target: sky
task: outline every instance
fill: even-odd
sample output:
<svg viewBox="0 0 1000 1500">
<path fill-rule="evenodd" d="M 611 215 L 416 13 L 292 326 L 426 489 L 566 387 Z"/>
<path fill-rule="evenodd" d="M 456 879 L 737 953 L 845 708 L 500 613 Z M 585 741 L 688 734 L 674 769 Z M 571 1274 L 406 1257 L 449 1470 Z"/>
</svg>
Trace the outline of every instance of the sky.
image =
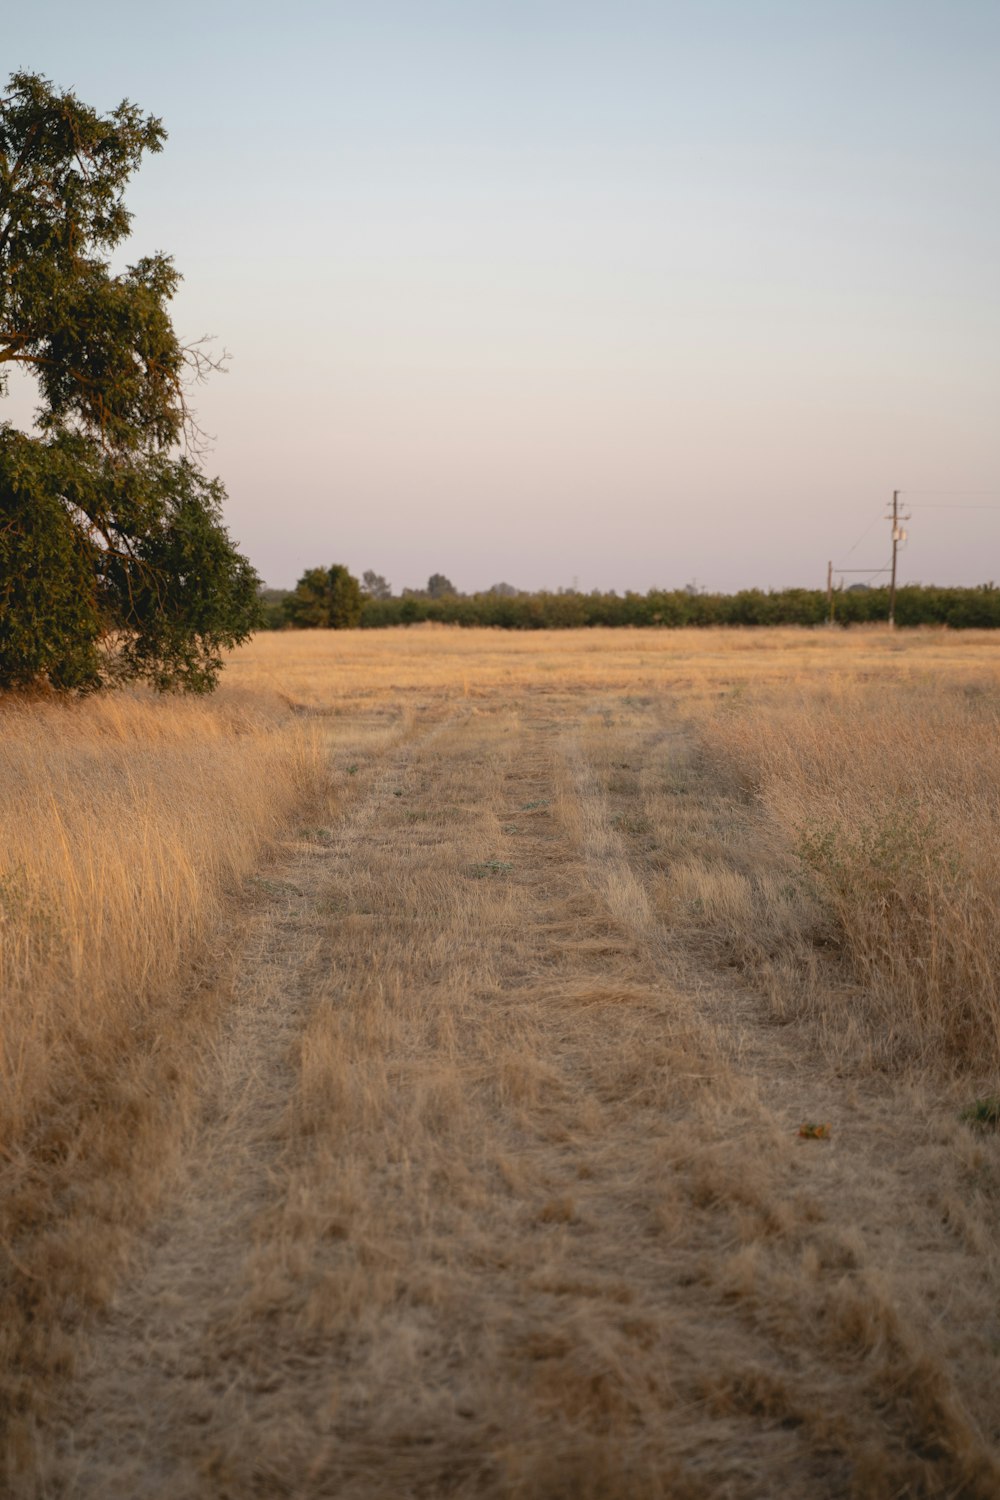
<svg viewBox="0 0 1000 1500">
<path fill-rule="evenodd" d="M 231 356 L 228 371 L 197 390 L 195 406 L 214 443 L 204 463 L 228 488 L 227 524 L 268 584 L 288 588 L 307 567 L 339 563 L 384 574 L 397 590 L 442 571 L 464 592 L 505 581 L 522 588 L 825 586 L 828 559 L 849 583 L 888 561 L 887 504 L 896 488 L 912 517 L 899 568 L 902 581 L 976 583 L 1000 577 L 1000 7 L 992 0 L 408 0 L 179 0 L 165 8 L 126 0 L 35 0 L 3 18 L 0 71 L 35 70 L 103 111 L 127 97 L 163 119 L 170 137 L 162 154 L 147 159 L 127 198 L 135 219 L 127 259 L 166 250 L 184 276 L 173 319 L 185 339 L 210 332 Z M 0 415 L 23 423 L 31 405 L 22 389 Z"/>
</svg>

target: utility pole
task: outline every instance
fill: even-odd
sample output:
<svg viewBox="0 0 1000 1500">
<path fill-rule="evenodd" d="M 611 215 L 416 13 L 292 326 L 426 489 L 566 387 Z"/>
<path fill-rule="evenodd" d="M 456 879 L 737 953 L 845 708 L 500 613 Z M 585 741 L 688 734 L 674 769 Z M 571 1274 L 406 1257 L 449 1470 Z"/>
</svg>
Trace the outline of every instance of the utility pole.
<svg viewBox="0 0 1000 1500">
<path fill-rule="evenodd" d="M 900 521 L 909 519 L 908 516 L 899 516 L 899 497 L 900 491 L 894 489 L 893 494 L 891 519 L 892 527 L 892 557 L 888 623 L 891 629 L 895 627 L 895 608 L 897 577 L 897 553 L 899 545 L 906 540 L 907 533 L 900 525 Z"/>
<path fill-rule="evenodd" d="M 828 620 L 828 626 L 834 625 L 834 601 L 833 578 L 833 567 L 832 560 L 828 561 L 827 584 Z"/>
</svg>

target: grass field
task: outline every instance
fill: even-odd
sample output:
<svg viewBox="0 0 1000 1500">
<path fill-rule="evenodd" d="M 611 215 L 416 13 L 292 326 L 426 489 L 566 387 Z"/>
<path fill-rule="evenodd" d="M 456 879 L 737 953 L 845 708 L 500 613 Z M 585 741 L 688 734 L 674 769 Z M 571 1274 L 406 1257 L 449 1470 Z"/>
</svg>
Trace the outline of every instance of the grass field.
<svg viewBox="0 0 1000 1500">
<path fill-rule="evenodd" d="M 595 631 L 518 635 L 427 627 L 408 631 L 263 635 L 235 655 L 213 700 L 194 703 L 130 695 L 79 704 L 13 703 L 1 706 L 0 1002 L 2 1013 L 0 1408 L 6 1411 L 3 1483 L 13 1496 L 380 1497 L 995 1496 L 1000 1492 L 1000 1272 L 995 1231 L 1000 1200 L 1000 939 L 998 935 L 1000 642 L 990 634 L 770 631 Z"/>
</svg>

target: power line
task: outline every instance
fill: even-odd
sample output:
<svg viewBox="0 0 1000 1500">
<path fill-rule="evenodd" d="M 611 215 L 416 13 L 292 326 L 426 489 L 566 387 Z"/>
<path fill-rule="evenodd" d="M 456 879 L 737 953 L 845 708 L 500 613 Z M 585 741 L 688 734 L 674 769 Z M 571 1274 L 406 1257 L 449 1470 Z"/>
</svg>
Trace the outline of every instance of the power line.
<svg viewBox="0 0 1000 1500">
<path fill-rule="evenodd" d="M 835 617 L 835 601 L 834 574 L 835 570 L 840 576 L 840 589 L 843 589 L 844 575 L 854 576 L 879 577 L 890 571 L 891 563 L 879 569 L 835 569 L 832 562 L 828 562 L 827 577 L 828 623 L 832 627 Z"/>
<path fill-rule="evenodd" d="M 877 524 L 883 519 L 881 513 L 878 513 L 865 531 L 852 546 L 845 555 L 850 556 L 867 537 Z"/>
<path fill-rule="evenodd" d="M 898 489 L 893 491 L 889 517 L 876 517 L 846 553 L 849 558 L 870 534 L 881 518 L 890 520 L 892 550 L 889 565 L 880 569 L 856 569 L 834 568 L 832 561 L 827 564 L 827 590 L 830 625 L 834 620 L 834 572 L 858 576 L 879 577 L 886 573 L 890 574 L 888 622 L 891 628 L 895 623 L 895 607 L 897 587 L 897 565 L 898 549 L 907 539 L 907 532 L 900 523 L 911 518 L 900 511 L 900 496 L 906 496 L 906 503 L 917 509 L 1000 511 L 1000 490 L 972 490 Z M 912 495 L 926 495 L 952 497 L 947 501 L 913 501 Z M 999 502 L 990 504 L 968 503 L 958 498 L 968 496 Z"/>
</svg>

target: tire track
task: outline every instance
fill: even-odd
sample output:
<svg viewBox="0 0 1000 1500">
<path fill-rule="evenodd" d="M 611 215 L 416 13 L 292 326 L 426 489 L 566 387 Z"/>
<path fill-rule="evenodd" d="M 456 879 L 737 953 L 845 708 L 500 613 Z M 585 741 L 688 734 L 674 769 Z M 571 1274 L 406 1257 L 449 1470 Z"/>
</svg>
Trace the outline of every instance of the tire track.
<svg viewBox="0 0 1000 1500">
<path fill-rule="evenodd" d="M 54 1422 L 40 1478 L 41 1493 L 130 1497 L 157 1493 L 168 1469 L 166 1430 L 198 1430 L 231 1377 L 211 1332 L 227 1307 L 242 1295 L 245 1263 L 253 1248 L 255 1220 L 280 1190 L 285 1146 L 279 1126 L 296 1082 L 296 1047 L 327 965 L 331 917 L 324 900 L 331 866 L 353 859 L 422 746 L 441 731 L 438 716 L 402 729 L 392 743 L 376 753 L 373 768 L 344 790 L 350 802 L 336 829 L 298 841 L 284 864 L 251 881 L 231 1002 L 203 1065 L 203 1106 L 168 1207 L 138 1253 L 139 1273 L 122 1288 L 101 1325 Z"/>
</svg>

